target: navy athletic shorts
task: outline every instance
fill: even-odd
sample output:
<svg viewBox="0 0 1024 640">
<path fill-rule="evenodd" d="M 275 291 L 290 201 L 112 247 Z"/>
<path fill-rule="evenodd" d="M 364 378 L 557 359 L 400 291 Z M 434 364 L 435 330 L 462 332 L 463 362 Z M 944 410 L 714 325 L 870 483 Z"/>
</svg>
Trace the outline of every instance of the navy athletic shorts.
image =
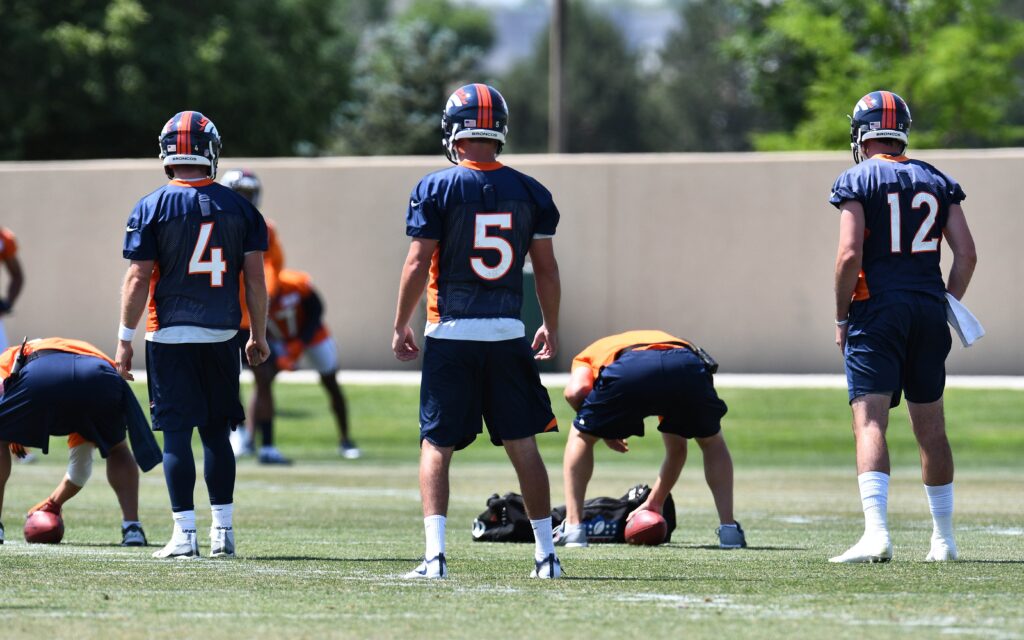
<svg viewBox="0 0 1024 640">
<path fill-rule="evenodd" d="M 48 452 L 49 436 L 65 436 L 76 433 L 97 446 L 103 456 L 126 437 L 124 401 L 137 402 L 128 386 L 109 363 L 97 357 L 46 349 L 30 355 L 30 359 L 15 379 L 6 381 L 0 403 L 0 439 Z"/>
<path fill-rule="evenodd" d="M 499 447 L 503 441 L 530 437 L 545 431 L 558 431 L 548 392 L 542 384 L 529 342 L 524 338 L 495 342 L 437 339 L 426 337 L 421 384 L 420 417 L 420 437 L 440 447 L 466 448 L 481 432 L 485 421 L 492 443 Z"/>
<path fill-rule="evenodd" d="M 905 291 L 894 291 L 875 295 L 866 300 L 854 302 L 850 308 L 848 337 L 845 352 L 845 365 L 850 401 L 862 395 L 877 394 L 892 395 L 891 407 L 899 405 L 901 392 L 913 403 L 927 403 L 942 398 L 945 381 L 945 360 L 951 348 L 951 337 L 946 318 L 946 304 L 943 297 L 931 294 Z"/>
<path fill-rule="evenodd" d="M 153 430 L 178 431 L 200 426 L 215 426 L 222 423 L 227 429 L 243 422 L 245 418 L 239 399 L 239 381 L 240 365 L 238 347 L 233 339 L 222 342 L 208 343 L 166 344 L 147 341 L 147 372 Z"/>
<path fill-rule="evenodd" d="M 605 439 L 619 439 L 644 435 L 644 418 L 653 415 L 662 417 L 657 430 L 689 438 L 704 438 L 717 434 L 721 428 L 721 418 L 727 413 L 727 405 L 717 396 L 712 378 L 699 358 L 688 349 L 679 348 L 667 350 L 649 350 L 628 352 L 602 370 L 574 421 L 574 426 L 582 432 Z"/>
</svg>

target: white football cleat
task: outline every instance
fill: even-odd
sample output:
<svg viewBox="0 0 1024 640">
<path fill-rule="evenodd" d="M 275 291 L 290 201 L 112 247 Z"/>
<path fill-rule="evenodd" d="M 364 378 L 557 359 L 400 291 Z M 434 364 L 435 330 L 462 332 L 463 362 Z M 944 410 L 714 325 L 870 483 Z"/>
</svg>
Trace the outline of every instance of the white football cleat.
<svg viewBox="0 0 1024 640">
<path fill-rule="evenodd" d="M 192 559 L 200 557 L 196 532 L 195 530 L 181 530 L 176 527 L 170 541 L 161 549 L 153 553 L 152 557 L 160 559 L 176 558 L 177 559 Z"/>
<path fill-rule="evenodd" d="M 531 578 L 548 579 L 556 579 L 562 577 L 562 570 L 558 559 L 555 554 L 550 554 L 543 560 L 539 561 L 535 560 L 535 567 L 530 576 Z"/>
<path fill-rule="evenodd" d="M 353 442 L 349 441 L 340 444 L 338 450 L 339 454 L 346 459 L 357 459 L 361 457 L 361 451 Z"/>
<path fill-rule="evenodd" d="M 832 563 L 884 563 L 892 560 L 893 548 L 888 536 L 875 535 L 871 536 L 865 534 L 855 545 L 842 554 L 828 559 Z"/>
<path fill-rule="evenodd" d="M 446 561 L 444 554 L 439 554 L 433 558 L 429 559 L 424 558 L 422 562 L 413 570 L 403 575 L 403 579 L 443 579 L 448 577 L 448 573 Z"/>
<path fill-rule="evenodd" d="M 210 531 L 211 545 L 210 558 L 231 558 L 235 557 L 235 541 L 232 527 L 212 527 Z"/>
<path fill-rule="evenodd" d="M 956 544 L 952 539 L 938 538 L 932 538 L 930 550 L 925 559 L 926 562 L 941 562 L 954 561 L 958 560 L 958 552 Z"/>
</svg>

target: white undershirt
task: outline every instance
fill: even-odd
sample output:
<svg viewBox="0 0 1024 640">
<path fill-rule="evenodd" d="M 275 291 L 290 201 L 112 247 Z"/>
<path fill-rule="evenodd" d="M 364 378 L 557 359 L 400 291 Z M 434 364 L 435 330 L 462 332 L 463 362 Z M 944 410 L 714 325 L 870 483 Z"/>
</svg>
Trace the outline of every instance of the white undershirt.
<svg viewBox="0 0 1024 640">
<path fill-rule="evenodd" d="M 144 337 L 148 341 L 164 344 L 209 343 L 218 343 L 233 339 L 238 332 L 234 329 L 217 329 L 184 325 L 160 328 L 154 332 L 147 332 Z"/>
<path fill-rule="evenodd" d="M 493 342 L 517 339 L 525 336 L 525 328 L 521 320 L 514 318 L 460 318 L 437 323 L 427 322 L 424 335 L 437 339 L 467 340 L 472 341 Z"/>
</svg>

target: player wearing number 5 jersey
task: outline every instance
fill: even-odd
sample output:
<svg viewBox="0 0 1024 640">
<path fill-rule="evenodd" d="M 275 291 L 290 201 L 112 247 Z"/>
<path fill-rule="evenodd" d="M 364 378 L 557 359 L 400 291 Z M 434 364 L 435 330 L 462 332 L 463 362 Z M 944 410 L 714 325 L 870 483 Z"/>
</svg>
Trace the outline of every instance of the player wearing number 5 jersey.
<svg viewBox="0 0 1024 640">
<path fill-rule="evenodd" d="M 957 560 L 952 524 L 953 496 L 953 459 L 946 435 L 943 411 L 944 363 L 952 342 L 946 322 L 946 291 L 959 300 L 965 293 L 977 260 L 973 240 L 960 202 L 966 197 L 958 183 L 931 165 L 904 156 L 911 124 L 910 110 L 897 94 L 878 90 L 861 98 L 852 115 L 851 140 L 856 165 L 843 173 L 836 181 L 829 201 L 841 211 L 839 248 L 835 273 L 836 317 L 836 343 L 844 353 L 855 437 L 858 476 L 866 529 L 859 542 L 831 562 L 884 562 L 892 558 L 892 548 L 887 522 L 887 501 L 890 466 L 885 436 L 889 411 L 904 393 L 922 462 L 922 476 L 934 524 L 928 561 Z M 944 282 L 940 268 L 941 238 L 946 237 L 954 257 L 948 280 Z"/>
<path fill-rule="evenodd" d="M 425 176 L 413 190 L 406 217 L 407 233 L 412 240 L 401 278 L 392 349 L 400 360 L 413 360 L 419 352 L 409 321 L 426 287 L 428 312 L 420 402 L 420 480 L 426 537 L 425 562 L 405 576 L 411 578 L 442 578 L 447 575 L 444 536 L 448 498 L 448 470 L 453 451 L 470 445 L 486 424 L 492 444 L 503 446 L 515 467 L 536 539 L 534 578 L 558 578 L 561 571 L 552 543 L 548 476 L 533 436 L 557 428 L 546 389 L 542 386 L 534 359 L 549 359 L 556 351 L 560 286 L 552 239 L 560 216 L 548 191 L 535 180 L 496 161 L 507 132 L 508 109 L 499 91 L 485 84 L 463 85 L 450 97 L 441 120 L 447 158 L 457 166 Z M 523 293 L 523 267 L 528 254 L 532 260 L 544 323 L 533 340 L 534 356 L 519 317 Z"/>
<path fill-rule="evenodd" d="M 123 254 L 131 262 L 124 283 L 116 363 L 120 373 L 129 379 L 133 353 L 131 340 L 149 294 L 146 365 L 153 426 L 164 433 L 164 468 L 174 520 L 172 539 L 155 557 L 193 557 L 198 555 L 194 505 L 195 466 L 191 446 L 193 428 L 198 427 L 204 450 L 205 479 L 213 512 L 211 556 L 234 556 L 232 520 L 235 460 L 229 441 L 230 430 L 245 418 L 238 396 L 239 357 L 233 341 L 241 319 L 239 288 L 242 273 L 252 332 L 246 350 L 249 363 L 257 365 L 269 356 L 266 335 L 267 300 L 262 252 L 267 249 L 267 229 L 261 214 L 244 197 L 214 181 L 221 140 L 212 122 L 197 111 L 184 111 L 170 119 L 159 136 L 160 156 L 171 183 L 140 199 L 128 219 Z"/>
</svg>

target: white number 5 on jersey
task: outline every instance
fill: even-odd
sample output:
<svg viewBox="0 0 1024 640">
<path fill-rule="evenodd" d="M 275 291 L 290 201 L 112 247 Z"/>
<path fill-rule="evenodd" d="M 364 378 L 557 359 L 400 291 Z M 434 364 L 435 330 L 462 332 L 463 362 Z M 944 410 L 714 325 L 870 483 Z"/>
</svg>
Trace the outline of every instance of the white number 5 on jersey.
<svg viewBox="0 0 1024 640">
<path fill-rule="evenodd" d="M 488 266 L 481 257 L 471 257 L 470 262 L 473 271 L 481 278 L 487 280 L 497 280 L 504 276 L 510 269 L 514 261 L 514 248 L 503 238 L 496 235 L 488 235 L 489 227 L 495 227 L 508 230 L 512 228 L 512 213 L 488 213 L 476 215 L 474 233 L 474 249 L 489 249 L 499 252 L 499 261 L 493 266 Z"/>
</svg>

